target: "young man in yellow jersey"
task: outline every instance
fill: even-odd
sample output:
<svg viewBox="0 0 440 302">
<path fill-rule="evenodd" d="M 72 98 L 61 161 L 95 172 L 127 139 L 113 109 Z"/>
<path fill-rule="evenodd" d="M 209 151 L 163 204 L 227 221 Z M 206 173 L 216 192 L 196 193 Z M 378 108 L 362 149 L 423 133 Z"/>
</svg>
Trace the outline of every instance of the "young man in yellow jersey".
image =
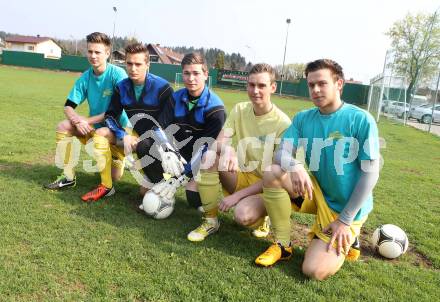
<svg viewBox="0 0 440 302">
<path fill-rule="evenodd" d="M 250 101 L 236 104 L 211 149 L 205 153 L 204 162 L 197 183 L 204 212 L 203 223 L 187 235 L 188 240 L 195 242 L 201 241 L 219 229 L 218 210 L 226 211 L 234 207 L 234 219 L 240 224 L 255 229 L 263 224 L 266 212 L 262 198 L 259 194 L 262 190 L 262 178 L 265 167 L 271 164 L 275 142 L 290 124 L 290 119 L 271 102 L 271 95 L 276 89 L 275 74 L 273 68 L 267 64 L 255 64 L 251 70 L 248 77 L 247 90 Z M 222 188 L 225 196 L 221 195 Z"/>
</svg>

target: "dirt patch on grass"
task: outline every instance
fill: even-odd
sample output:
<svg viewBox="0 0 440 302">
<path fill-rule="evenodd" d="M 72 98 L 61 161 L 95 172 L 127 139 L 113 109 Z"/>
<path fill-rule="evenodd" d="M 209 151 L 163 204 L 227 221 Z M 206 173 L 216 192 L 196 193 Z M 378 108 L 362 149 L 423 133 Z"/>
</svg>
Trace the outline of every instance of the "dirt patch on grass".
<svg viewBox="0 0 440 302">
<path fill-rule="evenodd" d="M 292 241 L 292 246 L 297 247 L 306 248 L 308 244 L 309 241 L 307 235 L 309 233 L 310 229 L 309 225 L 292 222 L 291 232 L 290 236 Z M 274 238 L 272 232 L 268 235 L 267 240 L 272 241 L 274 241 Z"/>
<path fill-rule="evenodd" d="M 51 153 L 43 155 L 40 156 L 32 160 L 25 161 L 24 164 L 25 165 L 31 167 L 36 164 L 49 164 L 54 165 L 55 163 L 55 157 L 54 153 L 51 152 Z"/>
<path fill-rule="evenodd" d="M 364 230 L 362 230 L 360 238 L 361 244 L 361 260 L 367 261 L 372 258 L 379 259 L 390 262 L 394 264 L 398 264 L 402 261 L 401 258 L 392 259 L 388 259 L 378 254 L 373 246 L 370 241 L 372 234 Z M 432 269 L 434 264 L 429 260 L 427 256 L 418 251 L 415 247 L 410 245 L 405 255 L 408 262 L 414 266 Z"/>
<path fill-rule="evenodd" d="M 396 264 L 402 262 L 401 258 L 391 260 L 384 257 L 378 254 L 373 246 L 370 241 L 372 234 L 364 230 L 362 230 L 360 238 L 361 244 L 361 255 L 360 260 L 365 261 L 372 259 L 378 259 Z M 296 247 L 300 247 L 306 249 L 309 243 L 309 240 L 307 236 L 310 230 L 309 225 L 297 223 L 293 222 L 291 232 L 292 244 Z M 405 255 L 405 261 L 417 267 L 432 269 L 433 265 L 431 260 L 429 260 L 427 256 L 417 250 L 414 246 L 410 245 Z M 271 233 L 267 238 L 271 241 L 274 239 Z"/>
<path fill-rule="evenodd" d="M 9 165 L 5 164 L 0 164 L 0 171 L 4 171 L 12 169 L 13 167 Z"/>
<path fill-rule="evenodd" d="M 413 174 L 420 176 L 422 175 L 421 171 L 415 169 L 409 168 L 404 168 L 400 169 L 401 172 L 405 172 Z"/>
<path fill-rule="evenodd" d="M 78 293 L 85 294 L 87 290 L 87 286 L 83 283 L 77 280 L 71 281 L 67 280 L 63 277 L 59 277 L 56 279 L 56 283 L 60 284 L 67 292 L 73 292 Z"/>
<path fill-rule="evenodd" d="M 305 248 L 307 247 L 309 241 L 307 235 L 310 231 L 310 227 L 308 225 L 304 224 L 296 223 L 294 222 L 292 226 L 291 235 L 292 240 L 292 244 L 295 246 L 299 246 Z"/>
</svg>

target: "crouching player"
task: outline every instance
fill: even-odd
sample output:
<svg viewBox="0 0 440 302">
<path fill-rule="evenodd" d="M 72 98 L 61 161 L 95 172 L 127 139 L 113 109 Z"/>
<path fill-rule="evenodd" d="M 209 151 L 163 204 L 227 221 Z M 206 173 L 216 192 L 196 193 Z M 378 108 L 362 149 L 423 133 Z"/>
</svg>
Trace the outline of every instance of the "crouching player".
<svg viewBox="0 0 440 302">
<path fill-rule="evenodd" d="M 205 214 L 201 225 L 187 235 L 188 240 L 195 242 L 201 241 L 219 229 L 218 210 L 225 211 L 235 207 L 234 218 L 238 223 L 255 229 L 263 224 L 266 213 L 261 195 L 262 189 L 262 171 L 272 163 L 275 139 L 281 135 L 290 123 L 289 118 L 271 102 L 271 94 L 276 91 L 275 72 L 269 64 L 255 64 L 251 70 L 248 77 L 247 90 L 250 102 L 238 103 L 233 109 L 216 141 L 215 147 L 206 152 L 205 158 L 197 184 Z M 227 197 L 221 199 L 221 193 L 222 187 Z M 237 155 L 240 159 L 240 172 L 238 165 Z M 238 146 L 238 152 L 236 156 L 234 148 Z M 213 163 L 209 168 L 208 162 Z"/>
<path fill-rule="evenodd" d="M 159 114 L 170 101 L 173 91 L 168 82 L 164 79 L 148 72 L 149 66 L 149 52 L 145 45 L 138 43 L 127 45 L 125 49 L 126 55 L 126 65 L 128 77 L 117 84 L 108 109 L 105 115 L 105 122 L 107 127 L 103 127 L 97 130 L 94 139 L 95 152 L 99 153 L 98 162 L 105 163 L 111 161 L 111 148 L 117 148 L 127 155 L 135 152 L 139 155 L 140 144 L 139 143 L 140 138 L 152 129 L 159 128 L 156 120 Z M 119 121 L 120 117 L 125 111 L 130 119 L 133 130 L 130 134 Z M 99 187 L 102 188 L 102 194 L 98 194 L 90 197 L 95 201 L 104 196 L 106 191 L 111 188 L 102 182 Z M 109 169 L 101 172 L 108 177 L 111 174 Z M 180 162 L 176 162 L 180 165 L 174 168 L 180 170 L 181 166 Z M 173 156 L 174 152 L 167 155 Z"/>
<path fill-rule="evenodd" d="M 311 241 L 306 251 L 302 269 L 303 273 L 311 278 L 322 280 L 336 273 L 340 268 L 345 260 L 357 259 L 360 253 L 358 237 L 362 226 L 373 206 L 372 191 L 378 179 L 379 173 L 379 156 L 378 131 L 374 119 L 365 111 L 355 106 L 344 103 L 341 99 L 344 77 L 341 66 L 332 60 L 318 60 L 308 64 L 305 71 L 311 98 L 316 107 L 299 113 L 293 119 L 292 124 L 284 134 L 281 148 L 277 151 L 275 164 L 264 175 L 263 200 L 272 224 L 275 243 L 255 260 L 258 265 L 270 266 L 281 260 L 290 258 L 292 251 L 290 236 L 291 211 L 316 214 L 316 218 L 309 235 Z M 311 172 L 307 172 L 303 165 L 293 157 L 300 146 L 304 148 L 306 162 Z"/>
<path fill-rule="evenodd" d="M 190 162 L 197 159 L 198 150 L 205 145 L 211 145 L 222 129 L 225 119 L 225 111 L 223 101 L 205 85 L 208 78 L 208 70 L 206 62 L 203 56 L 197 53 L 190 53 L 185 55 L 182 61 L 182 77 L 185 88 L 180 89 L 174 93 L 171 100 L 164 108 L 157 119 L 165 131 L 169 140 L 160 139 L 146 139 L 138 143 L 138 157 L 143 158 L 147 157 L 153 144 L 158 143 L 164 147 L 159 149 L 177 152 L 178 156 L 172 156 L 172 152 L 168 152 L 170 156 L 161 156 L 160 160 L 155 160 L 143 170 L 152 182 L 157 183 L 162 180 L 163 171 L 174 176 L 179 176 L 183 169 L 174 169 L 181 163 Z M 190 206 L 201 209 L 201 203 L 196 184 L 193 179 L 186 186 L 186 197 Z M 169 192 L 174 192 L 181 183 L 170 180 L 164 181 L 153 187 L 153 190 L 164 198 L 172 196 Z M 177 163 L 172 163 L 177 159 L 181 161 Z"/>
<path fill-rule="evenodd" d="M 108 108 L 114 88 L 118 82 L 126 78 L 126 73 L 122 68 L 106 63 L 110 54 L 111 42 L 108 36 L 102 33 L 95 32 L 87 36 L 87 58 L 91 66 L 75 83 L 69 95 L 65 104 L 64 111 L 67 119 L 58 124 L 56 132 L 57 152 L 64 150 L 63 154 L 56 154 L 61 157 L 64 167 L 63 173 L 53 182 L 44 186 L 46 188 L 52 190 L 60 190 L 75 186 L 76 184 L 72 155 L 74 152 L 72 144 L 73 136 L 77 137 L 81 143 L 86 144 L 89 139 L 96 137 L 96 130 L 98 130 L 103 126 L 104 114 Z M 106 189 L 101 191 L 99 187 L 91 192 L 82 196 L 83 201 L 87 201 L 97 195 L 108 196 L 113 194 L 112 177 L 117 180 L 122 176 L 124 155 L 115 148 L 112 148 L 108 161 L 105 166 L 100 168 L 101 180 Z M 87 98 L 89 109 L 89 117 L 85 117 L 78 114 L 75 110 L 77 106 L 83 103 Z M 126 126 L 128 119 L 124 111 L 120 113 L 118 122 L 122 127 Z"/>
</svg>

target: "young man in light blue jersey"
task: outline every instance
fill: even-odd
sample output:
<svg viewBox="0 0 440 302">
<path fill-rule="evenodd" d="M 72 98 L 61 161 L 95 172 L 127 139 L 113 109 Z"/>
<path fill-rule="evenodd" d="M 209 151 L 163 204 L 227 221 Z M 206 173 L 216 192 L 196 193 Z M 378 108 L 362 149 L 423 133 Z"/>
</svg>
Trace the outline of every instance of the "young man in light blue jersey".
<svg viewBox="0 0 440 302">
<path fill-rule="evenodd" d="M 74 165 L 75 159 L 71 159 L 74 152 L 72 142 L 73 136 L 77 137 L 82 144 L 86 144 L 95 134 L 95 130 L 103 126 L 104 114 L 108 108 L 115 87 L 117 83 L 127 77 L 126 72 L 121 68 L 107 63 L 110 54 L 111 44 L 110 38 L 105 33 L 94 32 L 86 37 L 87 43 L 87 57 L 91 67 L 81 75 L 74 85 L 67 98 L 64 108 L 64 112 L 66 119 L 59 123 L 56 130 L 57 156 L 63 167 L 63 173 L 53 182 L 44 186 L 46 188 L 52 190 L 59 190 L 75 186 L 76 184 L 76 179 L 74 171 Z M 112 172 L 113 179 L 118 179 L 122 176 L 124 155 L 119 150 L 115 148 L 113 153 Z M 82 104 L 86 99 L 89 107 L 89 117 L 78 114 L 75 110 L 78 105 Z M 114 194 L 112 183 L 112 179 L 101 179 L 110 189 L 104 194 L 107 196 Z M 121 125 L 125 126 L 128 121 L 125 111 L 120 118 Z M 100 188 L 96 188 L 93 192 Z"/>
<path fill-rule="evenodd" d="M 263 197 L 265 206 L 269 215 L 274 236 L 274 243 L 254 261 L 261 266 L 270 266 L 281 260 L 289 259 L 293 251 L 290 238 L 291 229 L 290 218 L 292 210 L 304 213 L 315 214 L 315 221 L 309 233 L 310 244 L 306 251 L 302 269 L 304 274 L 312 279 L 322 280 L 336 273 L 341 267 L 345 259 L 356 260 L 360 255 L 358 241 L 360 230 L 373 206 L 372 191 L 379 177 L 379 154 L 378 131 L 375 121 L 369 113 L 353 105 L 344 103 L 341 99 L 344 77 L 342 67 L 332 60 L 324 59 L 309 63 L 305 70 L 311 99 L 316 107 L 298 113 L 293 119 L 292 124 L 284 134 L 282 143 L 275 157 L 275 164 L 264 174 L 263 185 Z M 309 171 L 295 157 L 298 148 L 303 148 Z"/>
</svg>

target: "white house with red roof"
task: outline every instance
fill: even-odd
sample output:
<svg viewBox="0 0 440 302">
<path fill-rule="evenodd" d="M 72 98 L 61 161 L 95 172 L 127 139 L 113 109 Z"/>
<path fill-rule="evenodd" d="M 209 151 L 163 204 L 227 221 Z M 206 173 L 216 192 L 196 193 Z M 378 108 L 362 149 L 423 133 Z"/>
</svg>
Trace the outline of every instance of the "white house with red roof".
<svg viewBox="0 0 440 302">
<path fill-rule="evenodd" d="M 62 51 L 60 46 L 51 38 L 47 37 L 42 37 L 38 36 L 12 36 L 5 38 L 5 50 L 18 51 L 39 53 L 44 54 L 44 58 L 52 58 L 57 59 L 61 58 Z"/>
</svg>

